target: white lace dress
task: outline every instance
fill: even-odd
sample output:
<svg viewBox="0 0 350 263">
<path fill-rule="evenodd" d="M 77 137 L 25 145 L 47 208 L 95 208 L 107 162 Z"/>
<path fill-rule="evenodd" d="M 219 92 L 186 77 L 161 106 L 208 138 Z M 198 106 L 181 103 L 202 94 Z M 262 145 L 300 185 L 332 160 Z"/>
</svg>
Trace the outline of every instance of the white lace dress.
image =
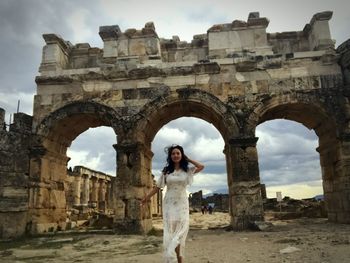
<svg viewBox="0 0 350 263">
<path fill-rule="evenodd" d="M 180 243 L 180 256 L 184 257 L 185 242 L 189 229 L 189 205 L 188 196 L 186 191 L 187 185 L 192 184 L 195 167 L 190 167 L 187 172 L 181 170 L 165 175 L 161 175 L 157 183 L 158 188 L 163 188 L 167 186 L 166 192 L 163 201 L 163 236 L 164 258 L 164 263 L 176 263 L 177 259 L 175 249 Z"/>
</svg>

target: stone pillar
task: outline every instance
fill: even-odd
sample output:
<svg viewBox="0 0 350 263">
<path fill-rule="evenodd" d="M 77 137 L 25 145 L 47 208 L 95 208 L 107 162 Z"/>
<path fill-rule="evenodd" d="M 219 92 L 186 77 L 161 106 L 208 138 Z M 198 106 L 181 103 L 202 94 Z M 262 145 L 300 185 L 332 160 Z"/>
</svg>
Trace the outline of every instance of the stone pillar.
<svg viewBox="0 0 350 263">
<path fill-rule="evenodd" d="M 83 176 L 83 186 L 82 197 L 81 204 L 87 206 L 89 201 L 89 176 L 85 174 Z"/>
<path fill-rule="evenodd" d="M 66 221 L 67 215 L 66 211 L 67 205 L 66 200 L 65 185 L 67 174 L 67 168 L 66 166 L 68 159 L 66 155 L 51 152 L 47 149 L 41 146 L 33 146 L 31 149 L 31 154 L 29 178 L 30 182 L 29 183 L 29 216 L 30 220 L 28 230 L 31 234 L 35 234 L 53 231 L 55 231 L 59 229 L 64 230 L 66 226 Z"/>
<path fill-rule="evenodd" d="M 263 205 L 261 193 L 256 143 L 259 138 L 253 137 L 241 137 L 237 138 L 233 138 L 229 141 L 229 145 L 226 145 L 224 151 L 226 155 L 228 175 L 229 192 L 230 198 L 229 202 L 231 219 L 231 224 L 234 229 L 239 230 L 247 229 L 252 221 L 264 221 L 263 212 Z"/>
<path fill-rule="evenodd" d="M 342 135 L 340 139 L 337 143 L 333 143 L 329 145 L 322 144 L 318 149 L 320 156 L 321 165 L 323 182 L 324 196 L 325 203 L 329 221 L 340 223 L 350 223 L 350 198 L 349 200 L 350 192 L 350 134 Z"/>
<path fill-rule="evenodd" d="M 162 205 L 163 197 L 163 193 L 161 189 L 160 188 L 157 194 L 157 211 L 158 215 L 162 215 L 163 214 Z"/>
<path fill-rule="evenodd" d="M 124 143 L 121 139 L 121 142 L 114 146 L 117 151 L 117 177 L 115 183 L 112 184 L 115 205 L 122 209 L 124 206 L 124 213 L 120 213 L 118 218 L 115 221 L 115 230 L 120 233 L 124 232 L 131 233 L 144 233 L 149 231 L 152 227 L 152 222 L 150 210 L 150 205 L 142 207 L 140 205 L 140 201 L 144 196 L 145 193 L 150 191 L 153 185 L 151 173 L 151 160 L 153 153 L 143 143 Z M 119 217 L 123 215 L 123 218 Z"/>
<path fill-rule="evenodd" d="M 157 216 L 158 214 L 158 199 L 159 197 L 157 192 L 156 194 L 152 196 L 151 201 L 151 214 L 152 218 L 153 216 Z M 155 181 L 153 183 L 155 186 Z M 152 177 L 153 179 L 153 176 Z"/>
<path fill-rule="evenodd" d="M 99 179 L 99 191 L 98 196 L 99 196 L 98 200 L 99 202 L 107 200 L 106 199 L 106 181 L 103 179 Z"/>
<path fill-rule="evenodd" d="M 106 207 L 106 181 L 103 179 L 99 179 L 98 198 L 98 206 L 99 210 L 101 210 L 105 211 Z"/>
<path fill-rule="evenodd" d="M 0 108 L 0 130 L 6 130 L 5 119 L 5 110 L 2 108 Z"/>
<path fill-rule="evenodd" d="M 105 195 L 106 205 L 108 208 L 111 208 L 109 204 L 111 203 L 111 200 L 110 200 L 112 196 L 111 191 L 111 185 L 112 185 L 111 181 L 107 181 L 106 184 L 106 191 Z"/>
<path fill-rule="evenodd" d="M 261 184 L 260 187 L 261 185 L 261 195 L 263 200 L 266 199 L 267 199 L 266 186 L 265 184 Z"/>
<path fill-rule="evenodd" d="M 75 175 L 74 182 L 74 205 L 80 205 L 81 191 L 81 175 Z"/>
<path fill-rule="evenodd" d="M 96 177 L 92 177 L 92 190 L 90 203 L 92 206 L 93 207 L 97 207 L 98 199 L 98 189 L 99 185 L 98 178 Z"/>
</svg>

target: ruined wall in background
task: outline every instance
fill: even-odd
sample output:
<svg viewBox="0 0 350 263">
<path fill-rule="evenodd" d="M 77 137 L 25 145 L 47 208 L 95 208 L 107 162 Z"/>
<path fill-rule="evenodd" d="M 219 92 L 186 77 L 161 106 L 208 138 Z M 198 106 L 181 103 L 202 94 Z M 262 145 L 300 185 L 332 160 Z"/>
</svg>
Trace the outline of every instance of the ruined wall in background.
<svg viewBox="0 0 350 263">
<path fill-rule="evenodd" d="M 0 168 L 0 238 L 10 238 L 19 236 L 25 233 L 25 229 L 27 224 L 28 200 L 29 200 L 28 185 L 29 160 L 30 156 L 30 149 L 31 131 L 32 117 L 28 115 L 21 113 L 14 114 L 14 121 L 11 125 L 9 131 L 4 129 L 4 110 L 0 109 Z"/>
</svg>

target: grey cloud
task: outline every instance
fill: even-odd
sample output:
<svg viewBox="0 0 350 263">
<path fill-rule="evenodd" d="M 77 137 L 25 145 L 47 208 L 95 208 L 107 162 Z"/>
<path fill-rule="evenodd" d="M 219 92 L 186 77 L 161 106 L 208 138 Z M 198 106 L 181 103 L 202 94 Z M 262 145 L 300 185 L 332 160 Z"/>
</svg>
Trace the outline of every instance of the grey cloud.
<svg viewBox="0 0 350 263">
<path fill-rule="evenodd" d="M 0 64 L 0 78 L 2 82 L 0 89 L 3 92 L 11 93 L 20 91 L 31 94 L 35 89 L 35 77 L 38 73 L 38 69 L 40 64 L 42 48 L 45 44 L 42 38 L 42 34 L 47 33 L 55 33 L 60 35 L 65 39 L 70 41 L 73 37 L 73 29 L 74 25 L 68 24 L 66 18 L 79 8 L 90 6 L 91 10 L 90 12 L 91 16 L 87 20 L 87 27 L 95 28 L 97 37 L 99 25 L 97 19 L 93 14 L 100 9 L 98 5 L 87 5 L 85 1 L 81 0 L 75 1 L 49 1 L 45 0 L 27 1 L 14 0 L 16 1 L 1 1 L 0 4 L 0 33 L 2 37 L 0 39 L 0 61 L 5 62 Z M 87 38 L 86 42 L 90 41 Z"/>
<path fill-rule="evenodd" d="M 276 185 L 284 185 L 294 183 L 321 180 L 322 177 L 319 162 L 313 158 L 303 159 L 303 156 L 296 158 L 292 159 L 288 159 L 282 156 L 279 158 L 272 158 L 269 160 L 270 166 L 266 167 L 264 166 L 264 162 L 261 166 L 260 176 L 262 181 L 266 184 L 271 186 Z M 274 161 L 278 165 L 271 165 Z"/>
<path fill-rule="evenodd" d="M 295 122 L 282 120 L 275 120 L 264 123 L 257 128 L 257 132 L 267 137 L 261 138 L 263 140 L 258 142 L 257 147 L 259 156 L 260 178 L 268 186 L 289 184 L 293 183 L 320 180 L 321 176 L 321 172 L 319 160 L 319 156 L 314 147 L 318 145 L 316 134 L 312 131 L 307 130 L 305 127 Z"/>
<path fill-rule="evenodd" d="M 87 159 L 96 158 L 101 155 L 98 170 L 102 172 L 115 171 L 116 169 L 116 152 L 112 145 L 117 143 L 115 134 L 112 128 L 102 127 L 101 128 L 91 129 L 79 135 L 73 142 L 70 148 L 75 151 L 84 151 L 88 152 Z M 70 166 L 70 163 L 67 165 Z"/>
<path fill-rule="evenodd" d="M 214 139 L 220 137 L 221 137 L 221 135 L 218 131 L 212 124 L 205 121 L 201 119 L 197 118 L 187 117 L 183 117 L 185 118 L 180 118 L 173 121 L 167 124 L 168 127 L 191 131 L 192 139 L 195 139 L 202 135 L 208 138 Z M 197 123 L 194 126 L 193 123 Z M 210 129 L 207 128 L 210 127 Z"/>
<path fill-rule="evenodd" d="M 271 121 L 265 122 L 261 124 L 257 127 L 257 130 L 263 130 L 274 136 L 284 136 L 289 134 L 293 134 L 309 140 L 317 140 L 317 136 L 314 131 L 315 130 L 310 130 L 300 123 L 288 120 L 279 119 Z"/>
</svg>

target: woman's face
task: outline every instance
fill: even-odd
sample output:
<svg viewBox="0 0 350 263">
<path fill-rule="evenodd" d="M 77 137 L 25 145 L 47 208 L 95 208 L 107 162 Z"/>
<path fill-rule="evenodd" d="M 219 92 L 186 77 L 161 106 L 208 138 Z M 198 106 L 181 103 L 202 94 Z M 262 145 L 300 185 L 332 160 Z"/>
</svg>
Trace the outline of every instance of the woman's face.
<svg viewBox="0 0 350 263">
<path fill-rule="evenodd" d="M 171 158 L 174 163 L 180 163 L 181 159 L 182 159 L 182 155 L 180 150 L 176 148 L 174 148 L 171 153 Z"/>
</svg>

